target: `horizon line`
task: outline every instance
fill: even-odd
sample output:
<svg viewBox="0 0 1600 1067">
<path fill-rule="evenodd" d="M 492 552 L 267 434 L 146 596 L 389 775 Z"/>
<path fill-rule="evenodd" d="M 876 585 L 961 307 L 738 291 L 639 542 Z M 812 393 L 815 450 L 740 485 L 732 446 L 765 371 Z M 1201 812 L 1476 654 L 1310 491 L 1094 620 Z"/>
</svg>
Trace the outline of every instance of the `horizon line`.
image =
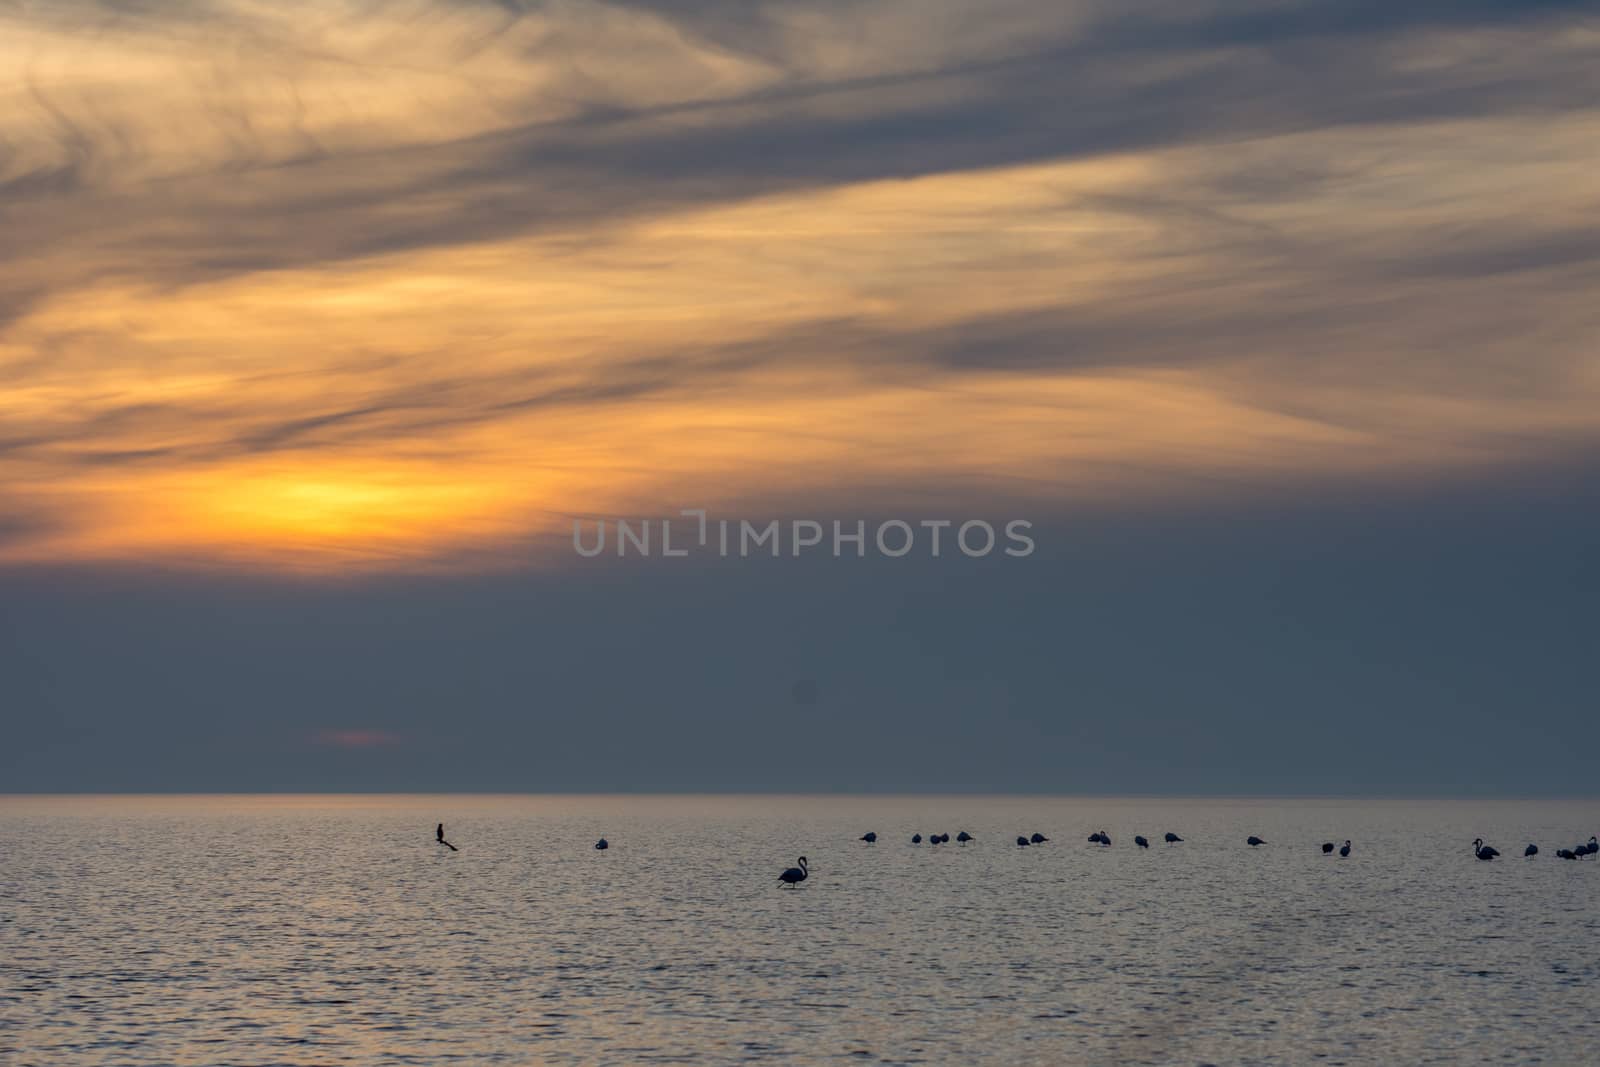
<svg viewBox="0 0 1600 1067">
<path fill-rule="evenodd" d="M 0 799 L 139 798 L 283 797 L 369 797 L 582 798 L 728 798 L 745 797 L 827 799 L 877 799 L 910 798 L 1152 800 L 1173 799 L 1248 800 L 1478 800 L 1600 801 L 1600 793 L 1455 792 L 1421 793 L 1286 793 L 1282 792 L 1238 793 L 1179 792 L 1153 793 L 934 791 L 877 791 L 873 792 L 761 790 L 627 791 L 583 790 L 545 791 L 471 790 L 425 790 L 410 792 L 387 790 L 242 790 L 96 791 L 72 790 L 50 791 L 13 791 L 0 789 Z"/>
</svg>

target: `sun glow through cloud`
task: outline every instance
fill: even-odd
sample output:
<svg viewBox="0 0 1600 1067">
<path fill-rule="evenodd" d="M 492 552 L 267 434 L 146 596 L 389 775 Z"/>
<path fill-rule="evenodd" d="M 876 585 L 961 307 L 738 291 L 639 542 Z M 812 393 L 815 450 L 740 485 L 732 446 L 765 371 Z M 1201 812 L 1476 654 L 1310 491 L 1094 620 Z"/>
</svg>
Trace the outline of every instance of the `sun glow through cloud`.
<svg viewBox="0 0 1600 1067">
<path fill-rule="evenodd" d="M 557 4 L 522 16 L 465 1 L 406 10 L 215 3 L 189 24 L 87 3 L 0 12 L 0 186 L 0 510 L 0 561 L 164 558 L 294 570 L 472 565 L 525 558 L 578 515 L 673 513 L 684 505 L 788 510 L 988 496 L 1037 507 L 1172 496 L 1199 482 L 1414 478 L 1591 448 L 1600 429 L 1599 314 L 1592 298 L 1600 218 L 1592 190 L 1600 125 L 1593 102 L 1538 93 L 1538 65 L 1579 71 L 1600 45 L 1591 27 L 1529 34 L 1523 62 L 1469 25 L 1415 30 L 1385 41 L 1370 98 L 1351 89 L 1347 115 L 1196 114 L 1196 130 L 1109 135 L 1089 121 L 999 141 L 1000 117 L 1034 121 L 1042 90 L 1093 117 L 1066 67 L 1058 85 L 1027 75 L 1039 41 L 1094 62 L 1098 9 L 1004 4 L 960 34 L 965 7 L 939 4 L 941 31 L 922 32 L 913 6 L 877 3 L 844 33 L 832 15 L 773 7 L 750 35 L 627 6 Z M 1185 78 L 1245 78 L 1251 64 L 1122 44 L 1119 85 L 1160 96 Z M 1406 112 L 1380 88 L 1477 82 L 1533 86 L 1501 113 Z"/>
</svg>

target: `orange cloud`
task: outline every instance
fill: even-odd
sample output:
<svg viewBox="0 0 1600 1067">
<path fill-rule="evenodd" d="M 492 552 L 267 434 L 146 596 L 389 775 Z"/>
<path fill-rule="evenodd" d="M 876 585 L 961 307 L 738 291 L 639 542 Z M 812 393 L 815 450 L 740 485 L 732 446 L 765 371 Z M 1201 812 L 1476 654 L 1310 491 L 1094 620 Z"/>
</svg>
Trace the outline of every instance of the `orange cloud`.
<svg viewBox="0 0 1600 1067">
<path fill-rule="evenodd" d="M 941 30 L 896 4 L 877 5 L 843 38 L 831 14 L 783 17 L 748 42 L 633 9 L 559 4 L 520 20 L 493 5 L 424 5 L 426 33 L 383 12 L 216 4 L 196 21 L 112 15 L 90 43 L 52 16 L 0 13 L 0 60 L 26 76 L 0 92 L 1 183 L 27 201 L 6 211 L 0 309 L 0 562 L 149 559 L 318 573 L 522 562 L 576 515 L 663 514 L 688 506 L 785 511 L 1001 496 L 1033 506 L 1171 496 L 1198 482 L 1417 477 L 1589 446 L 1600 427 L 1599 317 L 1578 265 L 1600 254 L 1591 185 L 1600 120 L 1585 108 L 1273 128 L 1033 157 L 1009 147 L 918 169 L 870 146 L 904 118 L 1008 105 L 969 70 L 1003 69 L 1040 37 L 1074 48 L 1084 15 L 1021 3 L 975 23 L 967 5 L 939 4 Z M 1468 30 L 1395 43 L 1390 76 L 1456 78 L 1484 60 L 1485 38 Z M 760 156 L 865 115 L 867 134 L 842 157 L 749 181 Z M 1585 37 L 1541 36 L 1542 62 L 1557 70 L 1587 54 Z M 1116 76 L 1170 78 L 1186 64 L 1138 54 Z M 218 42 L 262 42 L 262 59 L 218 70 Z M 754 129 L 760 151 L 712 167 Z M 1209 72 L 1215 56 L 1199 48 L 1187 62 Z"/>
</svg>

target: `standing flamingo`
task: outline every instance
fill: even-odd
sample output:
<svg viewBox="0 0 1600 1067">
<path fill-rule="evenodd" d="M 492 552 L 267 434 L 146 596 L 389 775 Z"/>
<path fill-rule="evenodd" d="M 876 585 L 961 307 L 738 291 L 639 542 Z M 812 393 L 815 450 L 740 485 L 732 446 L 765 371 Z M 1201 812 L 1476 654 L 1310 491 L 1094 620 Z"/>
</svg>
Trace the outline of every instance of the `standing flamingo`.
<svg viewBox="0 0 1600 1067">
<path fill-rule="evenodd" d="M 798 859 L 799 866 L 785 869 L 779 876 L 779 881 L 793 888 L 799 883 L 807 879 L 809 872 L 806 857 L 802 856 Z"/>
</svg>

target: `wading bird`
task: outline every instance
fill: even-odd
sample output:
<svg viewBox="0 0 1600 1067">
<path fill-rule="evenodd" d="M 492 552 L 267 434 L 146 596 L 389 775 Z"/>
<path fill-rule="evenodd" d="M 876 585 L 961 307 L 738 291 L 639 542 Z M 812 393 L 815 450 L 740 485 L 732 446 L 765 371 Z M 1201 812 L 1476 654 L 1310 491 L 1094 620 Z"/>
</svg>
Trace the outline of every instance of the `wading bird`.
<svg viewBox="0 0 1600 1067">
<path fill-rule="evenodd" d="M 1351 854 L 1351 840 L 1346 840 L 1339 850 L 1340 856 L 1346 858 Z"/>
<path fill-rule="evenodd" d="M 1265 840 L 1253 835 L 1247 838 L 1247 844 L 1252 847 L 1256 847 L 1261 845 L 1267 843 Z"/>
<path fill-rule="evenodd" d="M 1531 843 L 1525 847 L 1524 857 L 1532 857 L 1537 855 L 1539 851 L 1538 846 Z"/>
<path fill-rule="evenodd" d="M 1135 843 L 1138 847 L 1146 849 L 1149 847 L 1149 843 L 1147 839 L 1141 835 L 1136 835 L 1134 839 Z"/>
<path fill-rule="evenodd" d="M 922 843 L 922 836 L 919 832 L 918 834 L 914 834 L 911 840 L 911 844 L 918 844 Z"/>
<path fill-rule="evenodd" d="M 1165 841 L 1169 844 L 1182 842 L 1184 839 L 1172 832 L 1167 832 L 1164 837 Z"/>
<path fill-rule="evenodd" d="M 593 847 L 594 849 L 603 851 L 609 849 L 609 842 L 603 837 L 597 841 Z"/>
<path fill-rule="evenodd" d="M 798 862 L 799 866 L 786 869 L 779 876 L 779 882 L 787 884 L 790 888 L 795 887 L 798 883 L 807 879 L 809 872 L 806 857 L 800 856 Z"/>
<path fill-rule="evenodd" d="M 1017 846 L 1022 847 L 1028 847 L 1030 844 L 1029 838 L 1022 836 L 1018 836 L 1016 839 Z"/>
<path fill-rule="evenodd" d="M 1325 842 L 1322 846 L 1322 851 L 1324 855 L 1330 854 L 1335 850 L 1335 845 L 1331 842 Z"/>
<path fill-rule="evenodd" d="M 1473 842 L 1473 846 L 1476 858 L 1481 861 L 1491 861 L 1500 855 L 1499 851 L 1485 844 L 1480 837 Z"/>
<path fill-rule="evenodd" d="M 1579 858 L 1573 850 L 1565 849 L 1558 849 L 1555 854 L 1560 858 L 1567 860 L 1574 860 Z"/>
<path fill-rule="evenodd" d="M 960 843 L 964 844 L 974 839 L 974 837 L 964 830 L 958 833 L 956 840 Z"/>
<path fill-rule="evenodd" d="M 869 844 L 875 844 L 877 837 L 876 832 L 868 832 L 859 839 L 862 841 Z"/>
<path fill-rule="evenodd" d="M 1036 832 L 1031 835 L 1030 840 L 1032 844 L 1039 844 L 1047 842 L 1049 839 L 1040 833 Z"/>
<path fill-rule="evenodd" d="M 436 839 L 437 843 L 443 845 L 453 851 L 459 851 L 456 847 L 445 839 L 443 824 L 441 823 L 436 826 Z"/>
</svg>

